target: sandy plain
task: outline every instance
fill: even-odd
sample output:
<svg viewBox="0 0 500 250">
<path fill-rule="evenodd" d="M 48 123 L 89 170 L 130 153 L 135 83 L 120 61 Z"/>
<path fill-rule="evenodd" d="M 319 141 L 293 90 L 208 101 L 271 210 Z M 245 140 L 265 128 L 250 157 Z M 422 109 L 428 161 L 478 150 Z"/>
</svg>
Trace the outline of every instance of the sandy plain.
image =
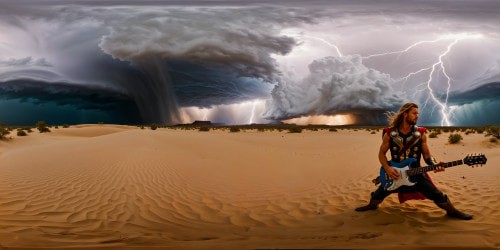
<svg viewBox="0 0 500 250">
<path fill-rule="evenodd" d="M 461 221 L 450 218 L 430 200 L 408 201 L 400 205 L 396 195 L 389 196 L 378 210 L 362 213 L 354 212 L 355 207 L 366 203 L 375 187 L 370 181 L 379 171 L 377 154 L 381 139 L 380 131 L 374 134 L 366 130 L 306 131 L 302 133 L 245 131 L 239 132 L 160 129 L 154 130 L 112 125 L 81 125 L 68 128 L 52 129 L 51 133 L 31 133 L 27 136 L 0 142 L 0 248 L 73 248 L 137 249 L 141 248 L 174 249 L 265 249 L 406 248 L 500 248 L 500 147 L 481 134 L 463 135 L 464 140 L 455 146 L 447 143 L 447 133 L 428 140 L 432 154 L 443 162 L 463 159 L 468 153 L 484 153 L 489 161 L 482 167 L 457 166 L 442 173 L 430 173 L 435 184 L 451 198 L 456 207 L 476 216 L 472 221 Z"/>
</svg>

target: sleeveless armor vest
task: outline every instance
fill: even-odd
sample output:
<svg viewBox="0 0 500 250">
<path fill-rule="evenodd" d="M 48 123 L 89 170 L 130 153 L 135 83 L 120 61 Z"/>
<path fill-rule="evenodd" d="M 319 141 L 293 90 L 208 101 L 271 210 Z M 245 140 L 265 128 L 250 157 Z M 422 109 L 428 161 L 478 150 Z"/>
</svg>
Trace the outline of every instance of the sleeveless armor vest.
<svg viewBox="0 0 500 250">
<path fill-rule="evenodd" d="M 390 139 L 390 147 L 391 157 L 393 162 L 400 162 L 408 158 L 413 158 L 417 159 L 415 168 L 420 166 L 420 160 L 422 156 L 422 142 L 421 138 L 426 129 L 422 127 L 413 126 L 410 133 L 406 134 L 402 134 L 397 128 L 387 128 L 383 131 L 389 133 Z M 405 152 L 402 152 L 398 159 L 398 152 L 405 147 L 406 143 L 412 143 Z M 412 139 L 415 138 L 415 140 Z"/>
</svg>

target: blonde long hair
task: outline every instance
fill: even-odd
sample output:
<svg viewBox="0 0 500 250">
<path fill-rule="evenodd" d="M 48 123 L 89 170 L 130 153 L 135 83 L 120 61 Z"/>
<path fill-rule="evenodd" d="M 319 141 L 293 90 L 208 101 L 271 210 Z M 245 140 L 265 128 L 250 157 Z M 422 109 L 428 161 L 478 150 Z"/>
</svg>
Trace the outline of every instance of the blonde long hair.
<svg viewBox="0 0 500 250">
<path fill-rule="evenodd" d="M 418 105 L 414 103 L 405 103 L 400 109 L 398 113 L 395 113 L 389 114 L 389 127 L 394 128 L 399 126 L 403 121 L 404 116 L 403 115 L 404 113 L 408 113 L 412 108 L 418 108 Z"/>
</svg>

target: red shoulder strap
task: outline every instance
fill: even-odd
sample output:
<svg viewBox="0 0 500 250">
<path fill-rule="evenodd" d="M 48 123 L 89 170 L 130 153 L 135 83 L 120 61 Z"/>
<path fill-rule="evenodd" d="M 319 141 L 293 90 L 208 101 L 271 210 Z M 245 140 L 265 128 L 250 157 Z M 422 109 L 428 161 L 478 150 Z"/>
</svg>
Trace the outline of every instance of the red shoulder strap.
<svg viewBox="0 0 500 250">
<path fill-rule="evenodd" d="M 426 132 L 426 128 L 424 127 L 418 127 L 417 130 L 422 134 L 424 134 Z"/>
<path fill-rule="evenodd" d="M 384 128 L 382 134 L 382 136 L 383 138 L 386 133 L 390 134 L 391 131 L 392 133 L 392 129 L 388 127 Z"/>
</svg>

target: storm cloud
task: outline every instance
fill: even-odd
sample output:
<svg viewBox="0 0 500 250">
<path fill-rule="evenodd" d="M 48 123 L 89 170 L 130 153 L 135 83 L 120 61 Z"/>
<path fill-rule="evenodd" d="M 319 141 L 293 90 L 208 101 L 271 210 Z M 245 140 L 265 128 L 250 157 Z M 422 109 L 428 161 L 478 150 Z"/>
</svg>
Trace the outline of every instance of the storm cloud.
<svg viewBox="0 0 500 250">
<path fill-rule="evenodd" d="M 402 100 L 398 97 L 398 93 L 392 90 L 391 84 L 392 80 L 389 75 L 363 66 L 361 57 L 357 55 L 341 57 L 327 57 L 312 62 L 309 66 L 309 75 L 302 80 L 297 82 L 284 80 L 275 87 L 272 93 L 273 97 L 270 110 L 265 115 L 272 119 L 279 120 L 308 115 L 322 115 L 353 114 L 357 116 L 366 118 L 366 120 L 382 115 L 384 111 L 395 109 L 402 104 Z M 375 119 L 373 123 L 378 124 L 380 119 Z"/>
<path fill-rule="evenodd" d="M 430 85 L 443 103 L 447 89 L 451 90 L 449 102 L 454 108 L 456 125 L 462 123 L 466 106 L 493 99 L 480 96 L 481 86 L 496 82 L 500 75 L 497 68 L 499 56 L 498 10 L 500 6 L 496 1 L 408 1 L 383 0 L 375 4 L 371 1 L 185 1 L 115 1 L 5 0 L 0 7 L 0 84 L 4 84 L 2 99 L 27 98 L 31 95 L 39 102 L 51 102 L 64 106 L 71 105 L 80 109 L 107 109 L 104 99 L 94 98 L 99 90 L 115 104 L 120 103 L 132 109 L 134 119 L 144 123 L 173 124 L 183 122 L 181 109 L 188 107 L 201 108 L 214 108 L 257 100 L 268 100 L 264 116 L 269 122 L 308 115 L 352 114 L 359 123 L 384 123 L 383 112 L 396 110 L 405 100 L 427 104 L 423 115 L 432 124 L 431 113 L 440 105 L 429 100 L 429 90 L 424 87 L 430 73 L 419 73 L 402 82 L 397 80 L 434 64 L 441 57 L 446 71 L 453 79 L 450 89 L 441 69 L 437 69 Z M 365 58 L 370 55 L 403 50 L 418 41 L 428 41 L 450 33 L 481 34 L 482 39 L 460 39 L 447 56 L 439 57 L 453 40 L 445 40 L 414 47 L 408 53 Z M 342 52 L 343 57 L 333 49 L 332 43 Z M 496 108 L 498 101 L 488 105 Z M 70 104 L 71 100 L 83 104 Z M 19 85 L 14 92 L 13 84 Z"/>
</svg>

